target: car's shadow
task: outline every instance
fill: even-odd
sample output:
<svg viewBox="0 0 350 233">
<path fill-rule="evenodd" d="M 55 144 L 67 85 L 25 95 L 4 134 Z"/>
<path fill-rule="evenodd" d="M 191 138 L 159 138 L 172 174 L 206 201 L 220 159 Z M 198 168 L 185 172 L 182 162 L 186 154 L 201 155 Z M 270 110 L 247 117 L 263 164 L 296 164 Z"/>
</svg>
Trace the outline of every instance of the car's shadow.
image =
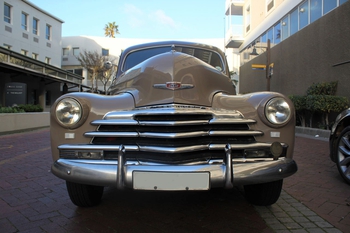
<svg viewBox="0 0 350 233">
<path fill-rule="evenodd" d="M 239 189 L 235 188 L 230 190 L 215 189 L 208 191 L 186 191 L 180 192 L 119 190 L 115 188 L 106 188 L 100 205 L 92 208 L 78 208 L 79 212 L 84 215 L 85 211 L 90 212 L 92 209 L 96 211 L 95 218 L 98 222 L 103 222 L 104 226 L 113 231 L 144 232 L 259 232 L 267 228 L 264 222 L 257 213 L 252 205 L 247 202 Z"/>
</svg>

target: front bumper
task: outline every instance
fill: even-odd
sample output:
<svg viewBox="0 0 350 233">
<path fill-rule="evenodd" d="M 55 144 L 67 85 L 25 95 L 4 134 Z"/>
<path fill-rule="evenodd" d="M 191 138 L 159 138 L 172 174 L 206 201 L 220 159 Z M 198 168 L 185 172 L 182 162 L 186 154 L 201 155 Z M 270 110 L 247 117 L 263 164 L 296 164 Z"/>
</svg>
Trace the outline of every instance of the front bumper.
<svg viewBox="0 0 350 233">
<path fill-rule="evenodd" d="M 188 174 L 201 173 L 209 173 L 209 188 L 231 188 L 236 185 L 242 185 L 271 182 L 285 178 L 293 174 L 297 171 L 297 166 L 294 160 L 289 158 L 280 158 L 276 160 L 270 159 L 257 160 L 251 159 L 231 159 L 231 147 L 225 147 L 226 155 L 223 160 L 210 160 L 205 163 L 173 164 L 147 163 L 143 163 L 139 161 L 125 161 L 122 147 L 118 156 L 118 160 L 93 160 L 71 159 L 58 159 L 52 166 L 52 173 L 58 177 L 71 182 L 101 186 L 115 186 L 120 189 L 127 188 L 134 188 L 134 172 L 159 172 L 160 174 L 169 173 L 184 173 Z"/>
</svg>

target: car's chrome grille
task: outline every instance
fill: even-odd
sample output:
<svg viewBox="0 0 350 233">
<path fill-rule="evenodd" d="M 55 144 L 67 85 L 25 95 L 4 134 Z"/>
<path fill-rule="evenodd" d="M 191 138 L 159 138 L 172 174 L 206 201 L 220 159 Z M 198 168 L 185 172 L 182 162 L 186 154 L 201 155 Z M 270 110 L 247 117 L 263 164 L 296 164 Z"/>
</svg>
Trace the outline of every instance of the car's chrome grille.
<svg viewBox="0 0 350 233">
<path fill-rule="evenodd" d="M 241 113 L 234 111 L 227 111 L 204 108 L 195 109 L 187 107 L 175 105 L 165 107 L 140 109 L 131 111 L 113 112 L 106 115 L 103 120 L 96 120 L 90 123 L 97 126 L 97 130 L 85 133 L 85 137 L 91 137 L 91 146 L 98 146 L 124 145 L 126 149 L 126 154 L 127 158 L 132 158 L 153 161 L 182 161 L 205 160 L 212 158 L 222 158 L 225 145 L 230 144 L 234 144 L 238 146 L 233 152 L 233 156 L 242 156 L 244 150 L 249 144 L 256 143 L 255 136 L 263 135 L 261 131 L 251 130 L 250 125 L 256 122 L 250 119 L 244 119 Z M 116 159 L 118 151 L 105 149 L 104 154 L 104 159 Z"/>
</svg>

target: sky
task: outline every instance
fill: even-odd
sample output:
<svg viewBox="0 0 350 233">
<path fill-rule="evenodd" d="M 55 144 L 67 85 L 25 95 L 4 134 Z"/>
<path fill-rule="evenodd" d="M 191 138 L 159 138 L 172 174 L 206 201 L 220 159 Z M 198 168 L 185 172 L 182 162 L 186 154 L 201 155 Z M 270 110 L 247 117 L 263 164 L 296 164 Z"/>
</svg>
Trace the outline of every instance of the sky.
<svg viewBox="0 0 350 233">
<path fill-rule="evenodd" d="M 160 0 L 61 0 L 57 1 L 49 0 L 29 0 L 29 1 L 58 18 L 64 21 L 62 28 L 62 36 L 99 36 L 104 37 L 104 26 L 109 22 L 115 22 L 119 27 L 119 34 L 115 37 L 126 38 L 163 39 L 197 39 L 224 38 L 225 30 L 225 0 L 178 0 L 174 1 Z"/>
</svg>

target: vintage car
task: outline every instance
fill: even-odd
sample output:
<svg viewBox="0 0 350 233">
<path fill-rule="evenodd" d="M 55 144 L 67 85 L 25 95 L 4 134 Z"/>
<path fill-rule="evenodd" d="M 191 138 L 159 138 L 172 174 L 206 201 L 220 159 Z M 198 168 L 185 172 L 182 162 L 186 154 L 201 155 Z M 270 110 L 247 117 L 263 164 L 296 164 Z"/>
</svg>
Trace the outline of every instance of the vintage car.
<svg viewBox="0 0 350 233">
<path fill-rule="evenodd" d="M 333 162 L 336 163 L 338 171 L 343 179 L 350 185 L 350 109 L 347 109 L 338 115 L 333 126 L 332 127 L 329 141 L 330 151 L 330 157 Z"/>
<path fill-rule="evenodd" d="M 231 82 L 225 54 L 216 47 L 196 43 L 173 41 L 165 41 L 134 46 L 124 50 L 121 54 L 116 75 L 108 95 L 81 92 L 65 94 L 56 100 L 51 111 L 52 173 L 66 181 L 68 193 L 73 203 L 79 206 L 92 206 L 98 204 L 102 198 L 104 187 L 113 186 L 119 189 L 166 191 L 193 191 L 223 188 L 244 187 L 247 200 L 256 205 L 270 205 L 278 201 L 284 179 L 297 171 L 297 166 L 293 158 L 295 131 L 295 112 L 292 102 L 284 95 L 272 92 L 253 93 L 242 95 L 236 95 L 235 87 Z"/>
</svg>

